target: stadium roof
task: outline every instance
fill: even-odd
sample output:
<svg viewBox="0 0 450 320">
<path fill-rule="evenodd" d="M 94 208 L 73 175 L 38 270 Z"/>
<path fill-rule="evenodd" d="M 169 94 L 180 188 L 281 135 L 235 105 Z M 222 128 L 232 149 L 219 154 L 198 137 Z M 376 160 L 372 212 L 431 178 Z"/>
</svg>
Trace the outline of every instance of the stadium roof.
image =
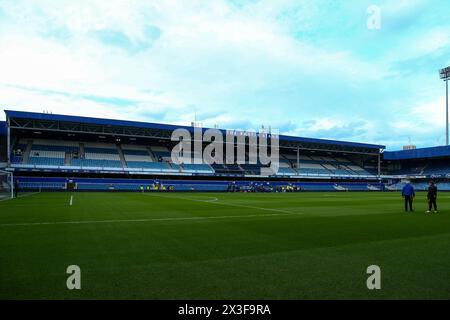
<svg viewBox="0 0 450 320">
<path fill-rule="evenodd" d="M 416 149 L 408 150 L 392 151 L 388 151 L 384 152 L 384 160 L 388 160 L 392 161 L 399 160 L 408 160 L 429 158 L 444 157 L 450 157 L 450 146 L 439 146 L 437 147 L 433 147 Z"/>
<path fill-rule="evenodd" d="M 73 116 L 43 113 L 26 112 L 10 110 L 4 110 L 8 119 L 23 119 L 47 121 L 52 121 L 87 124 L 94 125 L 100 125 L 110 127 L 119 127 L 136 128 L 167 131 L 171 131 L 182 128 L 192 132 L 195 128 L 191 126 L 185 126 L 143 122 L 135 121 L 119 120 L 96 118 L 89 117 Z M 318 144 L 343 147 L 358 148 L 376 150 L 385 149 L 385 146 L 380 145 L 332 140 L 288 136 L 284 135 L 280 135 L 280 141 L 295 143 L 299 143 Z"/>
</svg>

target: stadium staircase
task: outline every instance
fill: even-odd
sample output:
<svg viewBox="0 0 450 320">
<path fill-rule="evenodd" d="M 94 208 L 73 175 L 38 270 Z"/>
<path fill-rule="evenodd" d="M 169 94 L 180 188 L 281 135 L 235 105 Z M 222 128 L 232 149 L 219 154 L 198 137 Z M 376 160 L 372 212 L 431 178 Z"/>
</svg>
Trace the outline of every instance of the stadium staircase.
<svg viewBox="0 0 450 320">
<path fill-rule="evenodd" d="M 83 159 L 85 156 L 85 148 L 84 143 L 80 143 L 79 146 L 79 158 Z"/>
<path fill-rule="evenodd" d="M 152 161 L 155 162 L 157 161 L 155 154 L 153 152 L 150 147 L 146 147 L 146 149 L 148 152 Z"/>
<path fill-rule="evenodd" d="M 291 168 L 295 168 L 296 164 L 295 162 L 295 164 L 290 160 L 292 159 L 290 159 L 284 155 L 281 155 L 284 159 L 285 160 L 288 162 Z"/>
<path fill-rule="evenodd" d="M 323 163 L 321 163 L 321 166 L 330 173 L 333 174 L 334 172 L 328 167 L 326 165 L 333 167 L 335 167 L 330 164 L 331 163 L 327 163 L 327 160 L 325 164 Z"/>
<path fill-rule="evenodd" d="M 64 165 L 66 166 L 70 166 L 72 159 L 72 153 L 68 152 L 65 153 Z"/>
<path fill-rule="evenodd" d="M 359 175 L 359 173 L 350 168 L 350 167 L 346 165 L 342 166 L 346 169 L 345 170 L 349 171 L 350 174 L 355 175 Z"/>
<path fill-rule="evenodd" d="M 334 173 L 335 166 L 328 160 L 327 159 L 323 159 L 324 163 L 322 163 L 322 166 L 332 174 Z"/>
<path fill-rule="evenodd" d="M 26 148 L 23 154 L 23 159 L 22 163 L 24 164 L 27 164 L 30 156 L 33 144 L 33 140 L 29 140 L 28 139 Z"/>
<path fill-rule="evenodd" d="M 423 175 L 426 169 L 429 167 L 430 163 L 428 163 L 430 162 L 426 163 L 422 169 L 420 171 L 420 175 Z"/>
<path fill-rule="evenodd" d="M 120 145 L 116 145 L 118 153 L 119 153 L 119 157 L 123 168 L 126 168 L 127 167 L 127 163 L 125 159 L 125 157 L 122 149 Z"/>
</svg>

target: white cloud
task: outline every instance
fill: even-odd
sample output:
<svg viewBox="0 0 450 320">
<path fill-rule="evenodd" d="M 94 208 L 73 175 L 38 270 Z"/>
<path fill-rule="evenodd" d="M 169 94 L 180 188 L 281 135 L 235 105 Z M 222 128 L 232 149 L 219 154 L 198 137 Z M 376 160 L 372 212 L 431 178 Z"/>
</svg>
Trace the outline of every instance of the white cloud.
<svg viewBox="0 0 450 320">
<path fill-rule="evenodd" d="M 202 120 L 207 124 L 251 126 L 285 124 L 289 133 L 314 136 L 323 134 L 332 136 L 334 130 L 346 137 L 373 141 L 377 136 L 376 118 L 385 118 L 376 110 L 351 114 L 344 102 L 321 99 L 329 95 L 340 97 L 369 91 L 367 87 L 376 86 L 390 74 L 390 64 L 401 59 L 427 54 L 449 45 L 448 29 L 444 27 L 428 29 L 416 37 L 405 37 L 389 54 L 369 59 L 360 58 L 354 47 L 344 45 L 332 46 L 306 38 L 301 31 L 309 32 L 320 24 L 321 17 L 326 17 L 324 4 L 332 2 L 263 1 L 236 7 L 224 1 L 155 1 L 95 0 L 87 2 L 38 0 L 11 2 L 0 2 L 0 10 L 10 18 L 0 22 L 0 92 L 2 104 L 24 110 L 41 111 L 45 109 L 58 113 L 136 120 L 163 121 L 184 124 L 191 122 L 195 111 L 215 113 Z M 97 37 L 96 31 L 117 32 L 132 44 L 148 41 L 146 32 L 149 27 L 160 30 L 159 37 L 142 50 L 132 51 L 118 45 L 109 45 Z M 421 6 L 423 1 L 411 3 L 390 1 L 384 12 L 394 16 Z M 301 122 L 310 119 L 316 119 L 314 127 L 302 127 Z M 331 90 L 344 83 L 348 92 L 336 93 Z M 311 87 L 306 84 L 317 82 L 317 92 L 307 92 Z M 348 123 L 359 123 L 359 131 L 351 130 Z M 294 12 L 288 19 L 283 15 L 291 8 Z M 114 104 L 115 99 L 132 102 Z M 362 103 L 375 97 L 363 97 Z M 413 117 L 426 116 L 414 112 Z M 399 101 L 405 93 L 399 93 Z M 294 98 L 286 98 L 290 93 Z"/>
<path fill-rule="evenodd" d="M 426 131 L 432 128 L 438 127 L 445 126 L 445 97 L 440 97 L 438 98 L 424 103 L 414 107 L 412 110 L 411 116 L 419 121 L 415 123 L 418 123 L 427 125 L 426 127 L 421 129 Z"/>
<path fill-rule="evenodd" d="M 110 106 L 101 104 L 86 100 L 78 99 L 73 99 L 69 97 L 62 96 L 44 95 L 34 92 L 13 88 L 0 87 L 0 96 L 8 96 L 7 103 L 1 104 L 5 109 L 20 110 L 35 112 L 40 112 L 49 111 L 53 113 L 60 113 L 70 115 L 83 116 L 88 115 L 94 117 L 103 117 L 119 119 L 127 118 L 131 120 L 139 120 L 131 114 L 124 113 L 120 110 L 116 110 Z M 0 116 L 4 119 L 4 113 Z"/>
<path fill-rule="evenodd" d="M 450 43 L 450 28 L 436 28 L 427 32 L 422 36 L 416 39 L 414 46 L 417 55 L 429 54 L 434 52 L 449 45 Z"/>
<path fill-rule="evenodd" d="M 0 68 L 2 72 L 1 84 L 41 90 L 47 102 L 54 98 L 57 106 L 61 98 L 44 91 L 58 91 L 66 93 L 76 100 L 81 95 L 88 95 L 135 100 L 152 110 L 188 108 L 189 104 L 215 109 L 214 101 L 243 90 L 263 90 L 279 78 L 289 78 L 293 71 L 303 75 L 339 74 L 341 79 L 358 79 L 362 77 L 382 77 L 382 72 L 377 67 L 358 60 L 346 51 L 329 52 L 293 38 L 272 18 L 272 13 L 259 8 L 260 12 L 251 11 L 237 11 L 224 2 L 166 2 L 144 3 L 137 1 L 95 1 L 87 3 L 57 2 L 48 1 L 40 2 L 33 1 L 23 6 L 15 4 L 2 8 L 14 18 L 21 17 L 21 7 L 29 8 L 25 11 L 28 28 L 22 29 L 17 25 L 8 27 L 8 32 L 0 32 Z M 123 50 L 103 44 L 90 37 L 89 31 L 104 29 L 121 31 L 133 40 L 143 37 L 143 29 L 150 23 L 154 23 L 163 30 L 161 37 L 152 49 L 140 54 L 131 54 Z M 67 28 L 71 36 L 63 41 L 47 36 L 43 31 L 54 32 L 60 28 Z M 38 103 L 39 98 L 23 104 L 24 108 Z M 82 96 L 77 104 L 91 106 Z M 11 98 L 6 98 L 6 104 L 18 104 Z M 61 112 L 66 109 L 61 105 L 56 111 Z M 87 106 L 86 111 L 89 116 L 91 108 Z"/>
</svg>

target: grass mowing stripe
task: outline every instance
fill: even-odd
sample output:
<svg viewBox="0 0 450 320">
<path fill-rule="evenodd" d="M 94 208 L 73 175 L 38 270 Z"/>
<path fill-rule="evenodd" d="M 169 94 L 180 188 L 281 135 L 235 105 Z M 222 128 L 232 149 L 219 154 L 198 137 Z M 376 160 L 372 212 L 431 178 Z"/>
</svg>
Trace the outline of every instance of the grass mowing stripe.
<svg viewBox="0 0 450 320">
<path fill-rule="evenodd" d="M 110 220 L 96 220 L 74 221 L 45 222 L 27 223 L 18 223 L 0 224 L 0 227 L 27 226 L 52 225 L 77 224 L 90 224 L 113 223 L 140 222 L 165 221 L 180 221 L 199 220 L 222 219 L 254 218 L 257 217 L 265 218 L 266 217 L 287 216 L 300 215 L 296 213 L 280 213 L 278 214 L 264 214 L 246 215 L 224 216 L 194 217 L 181 217 L 163 218 L 141 219 L 132 219 Z"/>
<path fill-rule="evenodd" d="M 28 197 L 34 195 L 41 193 L 40 190 L 39 192 L 27 193 L 20 195 L 19 195 L 15 198 L 11 198 L 1 199 L 0 202 L 2 201 L 13 200 L 15 199 Z"/>
<path fill-rule="evenodd" d="M 166 193 L 156 197 L 130 192 L 74 193 L 73 207 L 68 205 L 71 193 L 44 193 L 16 201 L 5 201 L 0 206 L 0 224 L 25 225 L 0 227 L 0 299 L 240 299 L 346 299 L 350 298 L 363 299 L 450 299 L 450 252 L 447 247 L 450 240 L 450 201 L 445 194 L 440 194 L 439 206 L 441 215 L 424 215 L 426 204 L 425 193 L 418 193 L 415 214 L 404 214 L 402 200 L 398 193 L 334 193 L 258 194 L 194 193 Z M 382 270 L 383 290 L 370 292 L 366 286 L 366 267 L 373 264 L 379 265 Z M 66 290 L 66 267 L 72 264 L 78 264 L 82 270 L 83 290 Z M 286 212 L 267 212 L 263 209 L 290 211 Z"/>
</svg>

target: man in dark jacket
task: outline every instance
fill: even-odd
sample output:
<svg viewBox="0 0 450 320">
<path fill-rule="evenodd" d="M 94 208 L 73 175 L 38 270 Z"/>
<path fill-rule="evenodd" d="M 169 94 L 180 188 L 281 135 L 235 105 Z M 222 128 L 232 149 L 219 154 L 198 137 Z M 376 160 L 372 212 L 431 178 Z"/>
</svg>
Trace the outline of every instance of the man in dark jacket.
<svg viewBox="0 0 450 320">
<path fill-rule="evenodd" d="M 408 207 L 411 212 L 414 211 L 413 208 L 413 202 L 415 195 L 415 191 L 413 186 L 408 182 L 403 188 L 402 191 L 402 196 L 404 199 L 405 210 L 406 212 L 408 211 Z"/>
<path fill-rule="evenodd" d="M 14 198 L 17 198 L 19 193 L 19 181 L 17 178 L 14 182 L 14 189 L 13 187 L 14 194 Z"/>
<path fill-rule="evenodd" d="M 430 181 L 427 195 L 428 203 L 428 209 L 427 213 L 431 213 L 432 208 L 434 208 L 434 213 L 437 213 L 437 201 L 436 203 L 437 197 L 437 188 L 433 181 Z"/>
</svg>

